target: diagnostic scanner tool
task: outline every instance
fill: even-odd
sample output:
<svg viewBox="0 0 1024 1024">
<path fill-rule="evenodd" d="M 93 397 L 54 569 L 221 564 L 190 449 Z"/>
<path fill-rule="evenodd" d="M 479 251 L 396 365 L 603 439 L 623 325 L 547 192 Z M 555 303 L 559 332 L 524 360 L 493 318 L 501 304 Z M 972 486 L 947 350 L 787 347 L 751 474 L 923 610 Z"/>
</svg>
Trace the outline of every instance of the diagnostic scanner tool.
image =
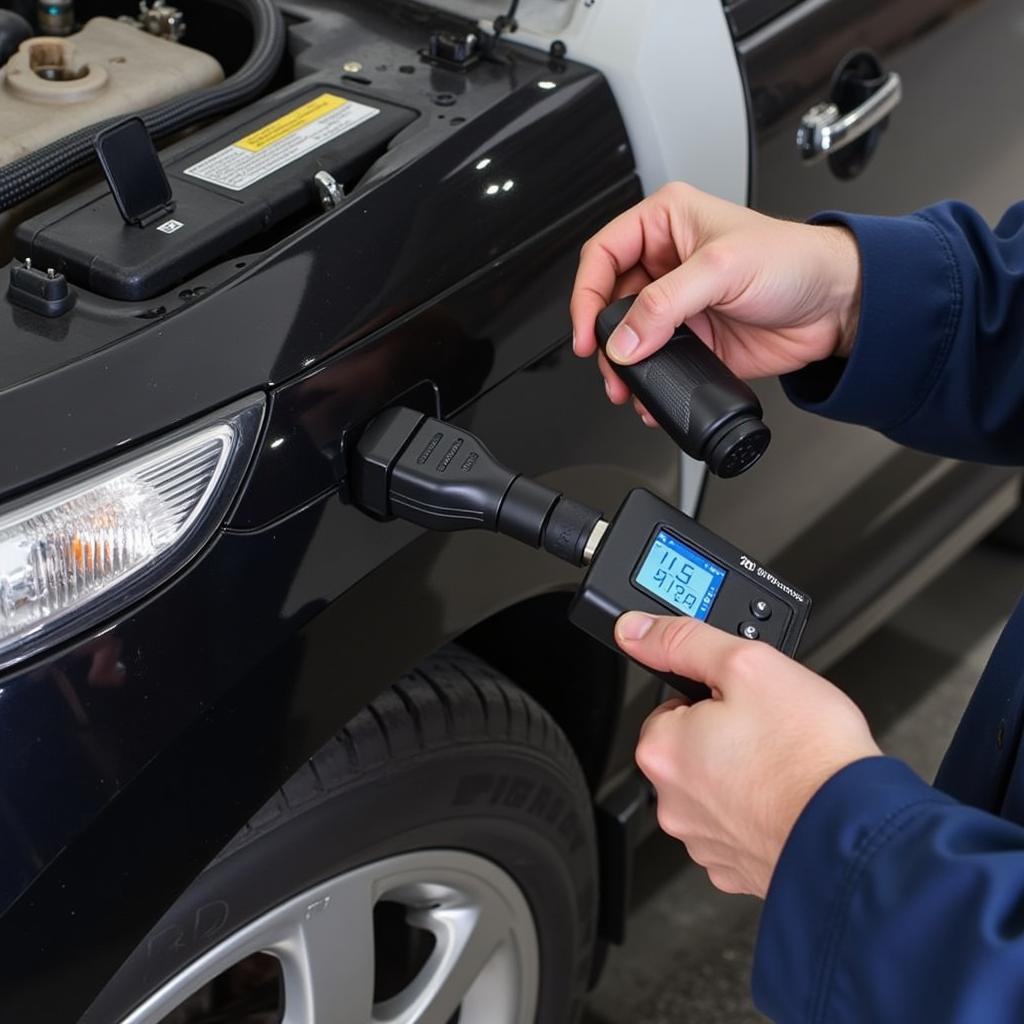
<svg viewBox="0 0 1024 1024">
<path fill-rule="evenodd" d="M 610 523 L 600 513 L 500 464 L 477 438 L 461 428 L 407 408 L 393 408 L 381 414 L 368 425 L 356 447 L 347 487 L 359 507 L 380 519 L 398 518 L 438 531 L 482 529 L 503 534 L 589 570 L 572 603 L 569 618 L 577 626 L 615 651 L 614 626 L 620 615 L 629 610 L 692 616 L 749 640 L 762 640 L 792 656 L 809 615 L 810 598 L 673 506 L 645 490 L 632 491 Z M 694 701 L 710 695 L 705 686 L 665 673 L 661 677 Z"/>
<path fill-rule="evenodd" d="M 626 611 L 637 610 L 657 615 L 688 615 L 746 639 L 763 641 L 794 657 L 812 605 L 808 596 L 685 514 L 644 489 L 632 490 L 610 524 L 604 524 L 588 571 L 570 606 L 569 619 L 577 626 L 615 651 L 614 624 Z M 708 697 L 707 687 L 667 674 L 662 677 L 692 700 Z"/>
</svg>

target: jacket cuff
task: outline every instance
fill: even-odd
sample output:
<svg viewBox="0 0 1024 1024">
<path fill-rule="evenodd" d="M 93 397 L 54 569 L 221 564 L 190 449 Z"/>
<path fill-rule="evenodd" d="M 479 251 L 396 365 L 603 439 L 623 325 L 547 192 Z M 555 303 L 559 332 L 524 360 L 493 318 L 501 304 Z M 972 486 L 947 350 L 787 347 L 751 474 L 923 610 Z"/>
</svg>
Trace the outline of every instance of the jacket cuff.
<svg viewBox="0 0 1024 1024">
<path fill-rule="evenodd" d="M 950 241 L 926 213 L 897 218 L 827 212 L 818 215 L 810 222 L 845 225 L 855 235 L 861 255 L 862 287 L 860 322 L 849 360 L 830 358 L 781 378 L 788 396 L 801 408 L 834 419 L 861 424 L 882 431 L 891 430 L 915 414 L 931 392 L 948 355 L 959 323 L 962 300 L 962 285 Z"/>
<path fill-rule="evenodd" d="M 809 802 L 791 832 L 773 876 L 762 915 L 755 952 L 752 982 L 754 1001 L 760 1010 L 776 1022 L 818 1021 L 827 996 L 836 949 L 849 904 L 870 861 L 924 803 L 953 802 L 933 789 L 901 762 L 885 757 L 872 757 L 851 764 L 832 777 Z"/>
</svg>

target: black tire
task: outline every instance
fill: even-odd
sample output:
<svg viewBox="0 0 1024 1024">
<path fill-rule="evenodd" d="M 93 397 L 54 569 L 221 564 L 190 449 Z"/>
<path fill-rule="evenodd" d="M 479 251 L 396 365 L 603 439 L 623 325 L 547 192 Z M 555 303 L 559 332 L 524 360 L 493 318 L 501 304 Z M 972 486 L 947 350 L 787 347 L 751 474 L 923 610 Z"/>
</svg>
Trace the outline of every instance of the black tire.
<svg viewBox="0 0 1024 1024">
<path fill-rule="evenodd" d="M 113 1024 L 210 948 L 241 927 L 300 892 L 351 869 L 392 855 L 430 848 L 457 848 L 499 864 L 518 884 L 531 910 L 539 941 L 540 971 L 537 1024 L 568 1024 L 578 1019 L 593 964 L 597 907 L 597 863 L 591 800 L 578 764 L 564 735 L 546 712 L 492 668 L 460 649 L 448 648 L 379 696 L 291 778 L 177 901 L 109 983 L 80 1024 Z M 195 920 L 208 906 L 230 907 L 222 925 L 196 939 Z"/>
</svg>

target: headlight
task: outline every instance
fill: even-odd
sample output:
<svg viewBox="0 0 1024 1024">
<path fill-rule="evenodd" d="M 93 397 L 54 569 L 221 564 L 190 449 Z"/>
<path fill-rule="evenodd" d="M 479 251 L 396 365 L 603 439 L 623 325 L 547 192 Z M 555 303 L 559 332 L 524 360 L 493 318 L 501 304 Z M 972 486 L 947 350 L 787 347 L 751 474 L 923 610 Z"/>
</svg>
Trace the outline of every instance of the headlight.
<svg viewBox="0 0 1024 1024">
<path fill-rule="evenodd" d="M 252 452 L 262 414 L 263 396 L 242 402 L 213 418 L 38 496 L 0 515 L 0 665 L 20 659 L 122 607 L 162 581 L 196 553 L 221 520 L 240 483 Z"/>
</svg>

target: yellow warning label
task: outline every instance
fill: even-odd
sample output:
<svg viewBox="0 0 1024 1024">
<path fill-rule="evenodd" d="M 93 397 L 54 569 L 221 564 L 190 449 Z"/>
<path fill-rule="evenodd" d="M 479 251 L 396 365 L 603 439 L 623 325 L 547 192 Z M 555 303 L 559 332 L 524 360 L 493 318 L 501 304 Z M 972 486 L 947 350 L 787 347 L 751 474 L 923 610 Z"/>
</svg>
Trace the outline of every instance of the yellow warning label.
<svg viewBox="0 0 1024 1024">
<path fill-rule="evenodd" d="M 258 152 L 303 128 L 327 114 L 345 105 L 348 101 L 341 97 L 330 94 L 323 94 L 234 143 L 238 147 L 254 153 Z"/>
<path fill-rule="evenodd" d="M 278 119 L 261 127 L 244 138 L 211 154 L 183 171 L 187 175 L 231 191 L 242 191 L 380 114 L 382 110 L 331 94 L 322 94 Z"/>
</svg>

